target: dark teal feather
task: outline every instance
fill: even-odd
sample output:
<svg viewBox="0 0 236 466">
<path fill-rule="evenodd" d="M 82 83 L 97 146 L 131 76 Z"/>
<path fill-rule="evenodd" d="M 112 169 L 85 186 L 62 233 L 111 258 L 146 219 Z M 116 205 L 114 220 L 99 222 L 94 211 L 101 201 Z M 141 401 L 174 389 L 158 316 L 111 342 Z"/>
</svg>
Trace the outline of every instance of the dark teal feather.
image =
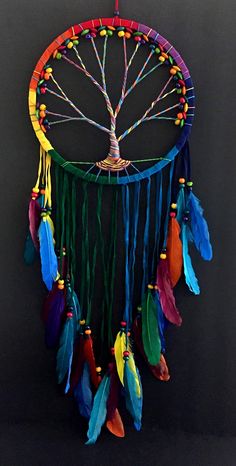
<svg viewBox="0 0 236 466">
<path fill-rule="evenodd" d="M 41 267 L 43 280 L 45 284 L 49 291 L 51 290 L 54 282 L 57 278 L 58 270 L 57 259 L 54 248 L 53 239 L 51 228 L 47 220 L 46 221 L 44 217 L 41 221 L 39 228 L 40 255 L 41 259 Z"/>
<path fill-rule="evenodd" d="M 182 226 L 181 235 L 183 247 L 183 260 L 184 270 L 185 280 L 187 285 L 191 292 L 192 292 L 196 295 L 200 294 L 200 289 L 198 283 L 192 264 L 191 259 L 189 255 L 188 248 L 188 234 L 189 228 L 185 222 L 183 222 Z"/>
<path fill-rule="evenodd" d="M 37 252 L 34 245 L 30 232 L 28 232 L 25 242 L 24 249 L 24 260 L 27 265 L 32 265 L 37 256 Z"/>
<path fill-rule="evenodd" d="M 91 388 L 90 375 L 89 367 L 87 363 L 85 363 L 84 366 L 82 374 L 78 383 L 74 390 L 74 395 L 80 414 L 87 419 L 90 419 L 92 408 L 93 401 L 93 397 Z"/>
<path fill-rule="evenodd" d="M 107 402 L 109 394 L 110 388 L 110 377 L 107 373 L 103 378 L 97 390 L 96 394 L 94 398 L 93 406 L 89 423 L 89 428 L 87 433 L 88 439 L 86 445 L 94 444 L 99 436 L 102 427 L 105 422 L 107 413 Z"/>
<path fill-rule="evenodd" d="M 180 187 L 177 199 L 177 214 L 176 218 L 180 226 L 182 225 L 183 217 L 184 212 L 186 207 L 185 194 L 185 189 L 184 187 Z"/>
<path fill-rule="evenodd" d="M 161 344 L 158 326 L 157 315 L 156 303 L 153 297 L 152 293 L 149 288 L 145 295 L 144 300 L 142 306 L 142 339 L 144 350 L 148 360 L 149 364 L 154 365 L 158 364 L 160 360 L 161 352 Z"/>
<path fill-rule="evenodd" d="M 134 426 L 137 431 L 141 430 L 142 410 L 143 399 L 142 392 L 142 388 L 140 376 L 138 369 L 136 368 L 137 373 L 140 384 L 141 391 L 140 398 L 137 394 L 136 389 L 136 385 L 134 376 L 126 361 L 125 366 L 124 376 L 125 396 L 126 408 L 130 413 L 133 418 L 134 422 Z"/>
<path fill-rule="evenodd" d="M 57 361 L 56 368 L 58 380 L 58 384 L 62 383 L 70 367 L 70 360 L 73 353 L 74 339 L 74 322 L 72 317 L 67 317 L 66 321 L 62 330 L 60 337 L 59 348 L 57 354 Z"/>
<path fill-rule="evenodd" d="M 191 224 L 191 229 L 194 242 L 197 249 L 200 253 L 203 259 L 208 260 L 212 260 L 212 247 L 210 241 L 210 237 L 207 223 L 203 215 L 203 210 L 198 199 L 191 190 L 188 197 L 188 208 L 190 212 Z"/>
</svg>

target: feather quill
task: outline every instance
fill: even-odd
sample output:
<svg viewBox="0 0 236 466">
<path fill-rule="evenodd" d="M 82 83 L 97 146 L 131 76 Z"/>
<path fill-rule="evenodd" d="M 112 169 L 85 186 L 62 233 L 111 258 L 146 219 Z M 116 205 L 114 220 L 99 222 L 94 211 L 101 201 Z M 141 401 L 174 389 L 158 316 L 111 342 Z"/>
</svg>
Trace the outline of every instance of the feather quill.
<svg viewBox="0 0 236 466">
<path fill-rule="evenodd" d="M 54 282 L 58 278 L 57 259 L 54 248 L 52 232 L 46 216 L 43 217 L 39 227 L 40 257 L 41 255 L 41 267 L 43 280 L 45 284 L 49 291 L 51 290 Z"/>
<path fill-rule="evenodd" d="M 189 255 L 188 248 L 188 230 L 189 228 L 185 222 L 183 222 L 181 236 L 182 236 L 183 250 L 183 258 L 184 270 L 185 280 L 188 287 L 190 291 L 197 295 L 200 293 L 200 289 L 198 283 L 192 264 L 191 259 Z"/>
<path fill-rule="evenodd" d="M 91 387 L 90 378 L 89 368 L 87 363 L 85 363 L 81 377 L 77 385 L 74 390 L 74 395 L 80 414 L 87 419 L 90 419 L 90 417 L 92 409 L 93 399 Z"/>
<path fill-rule="evenodd" d="M 148 360 L 149 364 L 155 365 L 159 362 L 160 358 L 161 350 L 161 344 L 158 327 L 157 314 L 157 310 L 155 301 L 154 301 L 152 293 L 150 289 L 148 289 L 143 302 L 142 307 L 142 338 L 144 350 Z"/>
<path fill-rule="evenodd" d="M 200 253 L 203 259 L 208 260 L 208 261 L 212 259 L 212 247 L 210 241 L 210 237 L 207 223 L 203 215 L 203 210 L 200 203 L 199 199 L 194 195 L 191 190 L 188 197 L 188 207 L 190 212 L 191 224 L 191 229 L 195 246 Z"/>
<path fill-rule="evenodd" d="M 90 445 L 95 443 L 101 431 L 102 426 L 105 422 L 107 413 L 107 400 L 109 395 L 110 387 L 110 376 L 107 374 L 105 374 L 99 386 L 95 396 L 91 413 L 89 424 L 89 428 L 87 433 L 88 439 L 85 445 Z"/>
<path fill-rule="evenodd" d="M 169 274 L 173 288 L 175 286 L 181 277 L 183 261 L 182 252 L 182 243 L 180 237 L 180 227 L 178 222 L 175 217 L 170 217 L 168 229 L 167 246 L 167 258 L 169 270 Z"/>
<path fill-rule="evenodd" d="M 160 301 L 163 312 L 168 321 L 178 326 L 180 326 L 182 322 L 182 319 L 176 306 L 175 299 L 173 292 L 172 285 L 169 274 L 168 267 L 168 263 L 166 259 L 160 259 L 157 270 L 157 277 L 156 281 L 158 286 L 159 292 Z"/>
<path fill-rule="evenodd" d="M 141 381 L 138 369 L 136 367 L 136 373 L 138 380 L 139 388 L 137 393 L 136 380 L 133 371 L 130 367 L 130 359 L 125 362 L 124 381 L 125 379 L 125 397 L 126 407 L 129 412 L 133 418 L 135 428 L 138 432 L 141 428 L 142 412 L 142 405 L 143 401 Z"/>
</svg>

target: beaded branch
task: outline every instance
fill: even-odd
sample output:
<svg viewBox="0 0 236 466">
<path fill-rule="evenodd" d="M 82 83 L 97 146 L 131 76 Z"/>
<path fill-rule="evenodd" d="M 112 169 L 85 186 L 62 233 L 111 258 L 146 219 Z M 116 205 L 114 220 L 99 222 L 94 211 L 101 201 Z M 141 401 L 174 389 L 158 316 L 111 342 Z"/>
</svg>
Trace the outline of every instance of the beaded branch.
<svg viewBox="0 0 236 466">
<path fill-rule="evenodd" d="M 143 393 L 133 345 L 144 359 L 153 375 L 160 381 L 168 381 L 170 377 L 166 359 L 165 332 L 170 325 L 181 325 L 182 320 L 175 301 L 174 288 L 183 275 L 189 290 L 196 295 L 201 293 L 190 256 L 190 243 L 194 244 L 205 261 L 213 257 L 207 224 L 199 201 L 193 193 L 188 140 L 192 125 L 195 107 L 194 89 L 189 71 L 180 55 L 170 43 L 154 30 L 137 22 L 120 18 L 118 0 L 115 0 L 114 17 L 95 19 L 74 25 L 54 40 L 40 58 L 33 72 L 29 90 L 29 109 L 32 125 L 40 144 L 39 168 L 36 182 L 32 190 L 29 208 L 29 228 L 24 251 L 25 262 L 30 265 L 39 255 L 41 263 L 42 277 L 48 292 L 43 306 L 42 317 L 45 327 L 45 340 L 48 347 L 57 349 L 56 369 L 58 382 L 65 394 L 74 396 L 80 415 L 88 420 L 87 444 L 95 443 L 104 424 L 116 437 L 125 437 L 124 425 L 119 412 L 120 404 L 124 403 L 137 431 L 141 429 Z M 68 160 L 65 154 L 60 154 L 50 141 L 50 136 L 59 124 L 85 123 L 106 134 L 109 141 L 109 150 L 101 160 Z M 159 127 L 159 121 L 176 128 L 178 135 L 173 146 L 161 155 L 151 154 L 126 158 L 121 154 L 120 143 L 145 123 L 147 132 L 151 121 Z M 71 95 L 71 89 L 60 82 L 60 76 L 53 68 L 55 62 L 86 77 L 102 96 L 109 119 L 109 125 L 104 125 L 92 118 Z M 148 77 L 155 78 L 160 68 L 166 76 L 161 86 L 155 85 L 155 97 L 137 119 L 118 135 L 117 125 L 119 114 L 129 95 Z M 112 104 L 108 91 L 107 64 L 107 50 L 116 39 L 121 43 L 123 70 L 120 91 L 116 104 Z M 99 73 L 98 79 L 93 76 L 83 56 L 83 45 L 89 41 L 90 52 L 95 58 Z M 146 53 L 143 64 L 130 83 L 130 72 L 134 67 L 141 50 Z M 55 102 L 61 102 L 60 110 L 54 109 Z M 95 215 L 90 215 L 95 203 Z M 52 195 L 55 179 L 55 191 Z"/>
</svg>

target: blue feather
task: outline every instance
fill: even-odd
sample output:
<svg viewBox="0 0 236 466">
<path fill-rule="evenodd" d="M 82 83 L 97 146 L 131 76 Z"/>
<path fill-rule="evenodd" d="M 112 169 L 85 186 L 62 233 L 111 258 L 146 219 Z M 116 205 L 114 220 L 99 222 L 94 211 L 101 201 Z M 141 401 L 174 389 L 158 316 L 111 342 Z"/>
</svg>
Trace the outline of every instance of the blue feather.
<svg viewBox="0 0 236 466">
<path fill-rule="evenodd" d="M 71 372 L 73 356 L 73 352 L 72 352 L 70 357 L 68 371 L 67 376 L 66 383 L 64 391 L 65 394 L 67 394 L 70 388 L 70 382 Z"/>
<path fill-rule="evenodd" d="M 88 438 L 87 445 L 94 444 L 96 441 L 101 431 L 101 429 L 106 419 L 107 411 L 107 402 L 110 390 L 110 376 L 107 374 L 105 374 L 99 386 L 94 399 L 91 415 L 89 423 L 89 428 L 87 434 Z"/>
<path fill-rule="evenodd" d="M 198 283 L 192 264 L 191 259 L 189 255 L 188 248 L 188 234 L 189 228 L 185 222 L 183 222 L 182 227 L 181 233 L 183 248 L 183 260 L 185 279 L 186 283 L 192 293 L 193 292 L 196 296 L 197 295 L 201 292 L 200 291 Z"/>
<path fill-rule="evenodd" d="M 36 251 L 31 235 L 29 230 L 25 241 L 24 252 L 24 260 L 27 265 L 32 265 L 37 255 L 37 251 Z"/>
<path fill-rule="evenodd" d="M 57 278 L 58 273 L 57 264 L 57 259 L 54 248 L 52 232 L 49 224 L 45 216 L 40 223 L 39 232 L 40 251 L 41 261 L 41 267 L 43 280 L 45 284 L 49 291 L 52 289 L 53 283 Z"/>
<path fill-rule="evenodd" d="M 212 260 L 212 245 L 211 247 L 209 232 L 207 223 L 203 215 L 203 210 L 198 199 L 191 190 L 188 197 L 188 207 L 190 212 L 191 220 L 191 228 L 194 242 L 197 249 L 200 253 L 203 259 L 208 260 Z"/>
<path fill-rule="evenodd" d="M 180 226 L 182 225 L 184 211 L 185 211 L 186 204 L 185 199 L 185 189 L 184 187 L 180 187 L 179 192 L 177 198 L 177 213 L 176 218 Z"/>
<path fill-rule="evenodd" d="M 166 329 L 168 324 L 163 312 L 160 301 L 158 292 L 156 292 L 154 296 L 157 308 L 157 318 L 158 322 L 159 334 L 161 342 L 161 352 L 165 354 L 166 346 L 164 333 Z"/>
<path fill-rule="evenodd" d="M 59 385 L 63 381 L 70 367 L 71 357 L 73 353 L 74 339 L 74 324 L 73 317 L 67 317 L 65 324 L 61 333 L 58 352 L 57 353 L 57 363 L 56 368 L 58 379 Z"/>
<path fill-rule="evenodd" d="M 80 414 L 87 419 L 90 419 L 90 417 L 92 409 L 93 399 L 90 380 L 90 376 L 89 367 L 87 363 L 85 363 L 84 366 L 82 374 L 78 383 L 74 390 L 74 395 Z"/>
<path fill-rule="evenodd" d="M 141 431 L 142 409 L 143 400 L 142 393 L 142 388 L 141 381 L 138 369 L 136 368 L 141 390 L 140 396 L 137 395 L 136 386 L 134 375 L 130 369 L 126 361 L 125 366 L 124 382 L 125 390 L 125 397 L 126 407 L 129 412 L 133 418 L 134 422 L 134 426 L 137 431 Z"/>
</svg>

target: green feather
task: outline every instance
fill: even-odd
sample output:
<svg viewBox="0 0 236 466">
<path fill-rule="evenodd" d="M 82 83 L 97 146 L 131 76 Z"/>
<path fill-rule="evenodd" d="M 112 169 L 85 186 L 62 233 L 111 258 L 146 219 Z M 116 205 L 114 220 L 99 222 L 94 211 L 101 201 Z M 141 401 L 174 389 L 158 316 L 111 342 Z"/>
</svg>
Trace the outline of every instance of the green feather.
<svg viewBox="0 0 236 466">
<path fill-rule="evenodd" d="M 158 327 L 157 314 L 157 310 L 156 305 L 151 292 L 148 288 L 142 307 L 142 338 L 144 350 L 147 357 L 148 361 L 151 365 L 156 365 L 160 361 L 161 349 L 161 344 Z"/>
</svg>

